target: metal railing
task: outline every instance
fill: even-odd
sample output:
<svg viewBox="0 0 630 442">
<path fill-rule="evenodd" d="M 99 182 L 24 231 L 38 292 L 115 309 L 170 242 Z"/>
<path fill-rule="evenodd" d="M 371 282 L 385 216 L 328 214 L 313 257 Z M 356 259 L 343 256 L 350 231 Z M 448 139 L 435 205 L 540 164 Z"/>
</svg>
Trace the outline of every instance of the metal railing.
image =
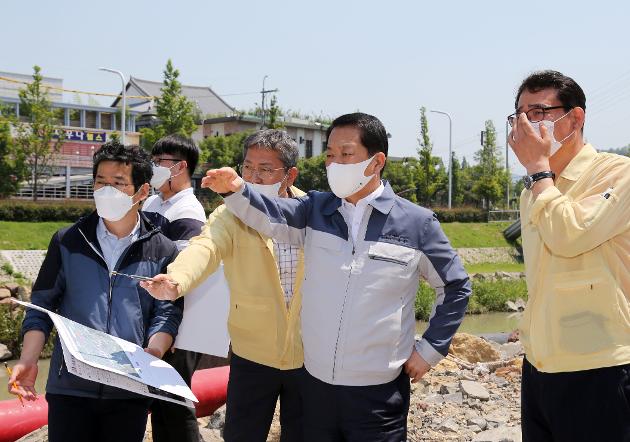
<svg viewBox="0 0 630 442">
<path fill-rule="evenodd" d="M 488 222 L 498 222 L 515 221 L 519 218 L 520 210 L 490 210 L 488 213 Z"/>
</svg>

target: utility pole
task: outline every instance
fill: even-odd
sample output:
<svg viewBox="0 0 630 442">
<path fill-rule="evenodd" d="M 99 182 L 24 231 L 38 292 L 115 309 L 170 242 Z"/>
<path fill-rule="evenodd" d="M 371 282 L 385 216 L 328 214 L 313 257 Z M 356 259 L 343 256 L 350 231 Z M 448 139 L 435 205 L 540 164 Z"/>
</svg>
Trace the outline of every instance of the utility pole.
<svg viewBox="0 0 630 442">
<path fill-rule="evenodd" d="M 121 78 L 122 86 L 122 101 L 121 124 L 121 143 L 125 146 L 126 118 L 126 83 L 124 75 L 121 71 L 103 67 L 100 67 L 99 70 L 108 72 L 116 74 Z"/>
<path fill-rule="evenodd" d="M 506 151 L 505 155 L 506 175 L 507 173 L 506 186 L 506 210 L 510 210 L 510 186 L 511 176 L 509 166 L 509 144 L 508 140 L 509 140 L 508 136 L 509 132 L 508 122 L 506 120 L 506 132 L 505 147 Z"/>
<path fill-rule="evenodd" d="M 430 110 L 430 112 L 439 114 L 444 115 L 448 117 L 449 123 L 449 149 L 448 172 L 448 208 L 451 209 L 452 207 L 452 119 L 450 114 L 446 112 L 437 110 Z"/>
<path fill-rule="evenodd" d="M 263 79 L 263 81 L 261 93 L 262 96 L 261 101 L 262 120 L 261 124 L 261 128 L 262 130 L 265 126 L 265 95 L 269 93 L 279 92 L 278 91 L 278 89 L 268 90 L 265 89 L 265 81 L 268 76 L 269 75 L 265 75 Z"/>
</svg>

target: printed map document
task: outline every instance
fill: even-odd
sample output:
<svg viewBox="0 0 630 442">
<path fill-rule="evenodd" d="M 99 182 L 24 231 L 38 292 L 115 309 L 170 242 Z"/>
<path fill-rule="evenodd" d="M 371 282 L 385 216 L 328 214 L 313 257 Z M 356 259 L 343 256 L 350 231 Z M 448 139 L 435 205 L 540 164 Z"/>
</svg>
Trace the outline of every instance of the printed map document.
<svg viewBox="0 0 630 442">
<path fill-rule="evenodd" d="M 175 403 L 193 408 L 197 399 L 181 377 L 169 364 L 145 352 L 140 346 L 97 330 L 87 327 L 48 310 L 30 303 L 14 300 L 16 303 L 48 314 L 56 327 L 62 347 L 65 364 L 70 373 L 85 379 L 130 391 L 146 396 Z"/>
<path fill-rule="evenodd" d="M 227 322 L 229 311 L 229 290 L 223 269 L 223 263 L 219 268 L 203 282 L 189 292 L 184 298 L 184 312 L 183 317 L 174 346 L 177 348 L 221 357 L 226 357 L 228 353 L 230 340 L 227 327 Z"/>
</svg>

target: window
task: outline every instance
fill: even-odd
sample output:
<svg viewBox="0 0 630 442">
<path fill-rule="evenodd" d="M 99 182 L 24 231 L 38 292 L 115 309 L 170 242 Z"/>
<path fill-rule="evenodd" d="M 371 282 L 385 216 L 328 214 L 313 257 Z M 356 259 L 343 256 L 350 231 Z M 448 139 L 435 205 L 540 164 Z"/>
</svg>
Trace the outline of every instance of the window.
<svg viewBox="0 0 630 442">
<path fill-rule="evenodd" d="M 108 130 L 112 130 L 114 129 L 112 125 L 113 121 L 111 113 L 101 113 L 101 128 L 104 129 Z"/>
<path fill-rule="evenodd" d="M 95 111 L 86 111 L 86 116 L 85 127 L 88 128 L 96 128 L 96 124 L 97 116 Z"/>
<path fill-rule="evenodd" d="M 313 155 L 313 141 L 311 140 L 305 140 L 305 157 L 307 158 L 311 158 Z"/>
<path fill-rule="evenodd" d="M 80 115 L 80 110 L 76 109 L 70 109 L 69 114 L 69 125 L 72 127 L 79 127 L 81 126 Z"/>
</svg>

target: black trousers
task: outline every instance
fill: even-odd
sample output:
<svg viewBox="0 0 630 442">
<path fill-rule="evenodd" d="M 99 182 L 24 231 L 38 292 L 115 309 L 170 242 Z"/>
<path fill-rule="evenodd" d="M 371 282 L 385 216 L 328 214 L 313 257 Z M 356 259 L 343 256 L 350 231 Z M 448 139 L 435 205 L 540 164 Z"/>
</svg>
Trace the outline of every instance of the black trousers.
<svg viewBox="0 0 630 442">
<path fill-rule="evenodd" d="M 155 400 L 151 406 L 151 417 L 153 442 L 200 442 L 200 436 L 198 425 L 194 409 L 184 406 L 165 401 Z M 181 375 L 186 384 L 190 387 L 193 374 L 201 358 L 201 354 L 189 351 L 176 349 L 175 352 L 168 351 L 164 356 L 164 360 L 174 367 L 177 372 Z"/>
<path fill-rule="evenodd" d="M 142 442 L 146 427 L 149 401 L 142 399 L 97 399 L 51 394 L 46 394 L 46 399 L 48 403 L 48 442 Z"/>
<path fill-rule="evenodd" d="M 540 372 L 524 358 L 523 367 L 521 402 L 523 442 L 630 442 L 630 364 L 627 365 L 572 372 L 552 373 Z"/>
<path fill-rule="evenodd" d="M 233 353 L 230 362 L 230 371 L 228 384 L 224 438 L 228 442 L 266 442 L 278 398 L 280 398 L 280 406 L 281 442 L 293 442 L 302 441 L 302 426 L 301 369 L 282 370 L 260 364 L 240 357 Z"/>
<path fill-rule="evenodd" d="M 304 370 L 304 384 L 303 389 L 305 442 L 403 442 L 407 440 L 407 418 L 410 400 L 410 378 L 403 372 L 394 380 L 385 384 L 365 386 L 349 386 L 333 385 L 320 381 Z"/>
</svg>

